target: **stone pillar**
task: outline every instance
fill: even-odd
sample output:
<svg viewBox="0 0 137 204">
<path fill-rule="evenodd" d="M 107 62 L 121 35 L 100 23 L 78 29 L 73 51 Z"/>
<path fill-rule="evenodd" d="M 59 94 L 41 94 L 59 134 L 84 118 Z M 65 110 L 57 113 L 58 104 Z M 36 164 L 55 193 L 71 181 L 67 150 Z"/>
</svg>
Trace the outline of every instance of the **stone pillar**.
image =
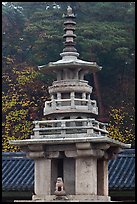
<svg viewBox="0 0 137 204">
<path fill-rule="evenodd" d="M 39 159 L 35 159 L 35 174 L 34 172 L 35 178 L 34 177 L 35 184 L 35 191 L 36 195 L 50 195 L 51 193 L 51 161 L 50 159 L 40 158 Z"/>
<path fill-rule="evenodd" d="M 63 80 L 67 80 L 68 78 L 68 71 L 69 70 L 65 69 L 63 71 Z"/>
<path fill-rule="evenodd" d="M 54 95 L 51 95 L 52 107 L 54 109 L 56 109 L 56 102 L 54 98 Z"/>
<path fill-rule="evenodd" d="M 100 159 L 99 159 L 97 163 L 97 176 L 98 174 L 97 179 L 97 194 L 100 195 L 104 196 L 108 196 L 108 160 Z"/>
<path fill-rule="evenodd" d="M 86 93 L 84 91 L 82 94 L 82 99 L 86 99 Z"/>
<path fill-rule="evenodd" d="M 83 80 L 84 78 L 84 73 L 85 72 L 81 71 L 79 73 L 79 80 Z"/>
<path fill-rule="evenodd" d="M 76 158 L 76 164 L 75 181 L 75 191 L 76 195 L 97 195 L 97 159 L 91 156 L 92 157 L 84 157 Z"/>
<path fill-rule="evenodd" d="M 57 94 L 57 100 L 61 100 L 61 93 L 59 91 Z"/>
<path fill-rule="evenodd" d="M 61 79 L 61 73 L 58 69 L 58 72 L 56 72 L 57 76 L 57 81 L 60 81 Z"/>
<path fill-rule="evenodd" d="M 92 107 L 91 104 L 90 94 L 89 93 L 87 97 L 88 101 L 88 110 L 91 110 Z"/>
<path fill-rule="evenodd" d="M 70 195 L 74 195 L 75 193 L 75 159 L 73 158 L 68 158 L 64 159 L 64 166 L 63 164 L 64 170 L 64 184 L 66 193 Z"/>
<path fill-rule="evenodd" d="M 51 162 L 51 194 L 54 194 L 55 190 L 56 181 L 58 176 L 58 160 L 56 159 L 52 159 Z"/>
</svg>

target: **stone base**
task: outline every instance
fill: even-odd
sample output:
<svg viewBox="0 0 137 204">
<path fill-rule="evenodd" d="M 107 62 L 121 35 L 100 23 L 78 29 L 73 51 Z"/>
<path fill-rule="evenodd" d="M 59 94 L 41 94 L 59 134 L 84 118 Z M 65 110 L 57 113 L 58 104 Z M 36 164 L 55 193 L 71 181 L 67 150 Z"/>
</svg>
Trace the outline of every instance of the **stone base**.
<svg viewBox="0 0 137 204">
<path fill-rule="evenodd" d="M 16 200 L 13 202 L 111 202 L 110 198 L 109 196 L 105 196 L 91 195 L 75 195 L 59 196 L 51 195 L 43 196 L 45 195 L 41 196 L 43 195 L 39 196 L 35 195 L 32 198 L 32 200 Z"/>
</svg>

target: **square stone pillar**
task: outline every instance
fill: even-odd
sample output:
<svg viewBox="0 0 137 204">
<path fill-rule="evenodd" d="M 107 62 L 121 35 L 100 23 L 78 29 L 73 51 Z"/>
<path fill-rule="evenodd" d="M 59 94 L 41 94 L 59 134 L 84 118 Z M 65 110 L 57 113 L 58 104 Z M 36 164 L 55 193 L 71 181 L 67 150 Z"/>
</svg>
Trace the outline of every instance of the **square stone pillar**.
<svg viewBox="0 0 137 204">
<path fill-rule="evenodd" d="M 97 173 L 98 177 L 97 178 L 97 194 L 100 195 L 104 196 L 108 196 L 108 160 L 100 159 L 99 159 L 97 163 Z"/>
<path fill-rule="evenodd" d="M 55 191 L 55 187 L 58 175 L 58 160 L 56 159 L 52 159 L 51 162 L 51 194 L 53 195 Z"/>
<path fill-rule="evenodd" d="M 35 194 L 39 196 L 42 195 L 50 195 L 51 193 L 51 161 L 50 159 L 40 158 L 39 159 L 35 159 L 35 168 L 34 172 L 35 178 L 34 177 L 35 185 Z"/>
<path fill-rule="evenodd" d="M 68 158 L 64 159 L 63 169 L 64 171 L 64 183 L 66 194 L 73 195 L 75 194 L 75 159 L 73 158 Z"/>
<path fill-rule="evenodd" d="M 75 183 L 75 191 L 76 195 L 97 195 L 97 159 L 93 157 L 83 157 L 81 158 L 76 158 L 76 162 Z"/>
</svg>

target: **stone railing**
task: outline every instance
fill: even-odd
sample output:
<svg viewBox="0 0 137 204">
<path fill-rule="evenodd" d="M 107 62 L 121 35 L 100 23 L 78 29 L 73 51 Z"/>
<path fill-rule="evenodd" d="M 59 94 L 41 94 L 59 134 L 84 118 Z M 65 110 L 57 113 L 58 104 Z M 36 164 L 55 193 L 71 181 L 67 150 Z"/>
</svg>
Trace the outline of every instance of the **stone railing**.
<svg viewBox="0 0 137 204">
<path fill-rule="evenodd" d="M 45 116 L 45 114 L 55 110 L 66 110 L 75 109 L 81 111 L 85 110 L 88 111 L 88 110 L 95 114 L 98 114 L 98 108 L 95 100 L 84 99 L 72 98 L 70 99 L 54 99 L 50 101 L 46 101 L 45 103 L 44 114 Z"/>
<path fill-rule="evenodd" d="M 79 137 L 77 138 L 86 137 L 100 137 L 105 136 L 109 133 L 108 132 L 106 129 L 107 124 L 99 122 L 94 119 L 67 119 L 63 120 L 52 120 L 38 121 L 34 121 L 35 127 L 33 130 L 34 131 L 34 135 L 30 137 L 33 139 L 36 138 L 63 138 L 68 138 Z"/>
</svg>

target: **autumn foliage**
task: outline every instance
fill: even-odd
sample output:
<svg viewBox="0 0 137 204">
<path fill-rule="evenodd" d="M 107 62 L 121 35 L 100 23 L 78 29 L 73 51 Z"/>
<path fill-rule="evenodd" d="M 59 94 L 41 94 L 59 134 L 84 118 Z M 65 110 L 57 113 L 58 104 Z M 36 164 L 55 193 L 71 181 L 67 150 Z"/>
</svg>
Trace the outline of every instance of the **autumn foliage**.
<svg viewBox="0 0 137 204">
<path fill-rule="evenodd" d="M 124 143 L 128 143 L 134 145 L 135 139 L 135 133 L 134 135 L 135 129 L 135 119 L 134 115 L 133 115 L 124 108 L 126 107 L 122 107 L 120 108 L 112 108 L 110 112 L 109 113 L 109 121 L 108 128 L 107 128 L 109 133 L 108 135 L 109 137 L 117 140 Z"/>
<path fill-rule="evenodd" d="M 4 72 L 2 78 L 3 82 L 2 101 L 2 135 L 3 133 L 2 141 L 2 145 L 3 151 L 18 151 L 20 148 L 13 146 L 9 144 L 9 140 L 21 139 L 25 139 L 29 138 L 32 133 L 33 126 L 32 121 L 43 117 L 43 112 L 39 110 L 39 107 L 43 107 L 44 103 L 48 97 L 47 86 L 41 82 L 38 78 L 39 74 L 34 67 L 29 66 L 25 64 L 16 64 L 13 59 L 8 57 L 4 60 L 6 64 L 10 67 L 10 71 Z"/>
</svg>

